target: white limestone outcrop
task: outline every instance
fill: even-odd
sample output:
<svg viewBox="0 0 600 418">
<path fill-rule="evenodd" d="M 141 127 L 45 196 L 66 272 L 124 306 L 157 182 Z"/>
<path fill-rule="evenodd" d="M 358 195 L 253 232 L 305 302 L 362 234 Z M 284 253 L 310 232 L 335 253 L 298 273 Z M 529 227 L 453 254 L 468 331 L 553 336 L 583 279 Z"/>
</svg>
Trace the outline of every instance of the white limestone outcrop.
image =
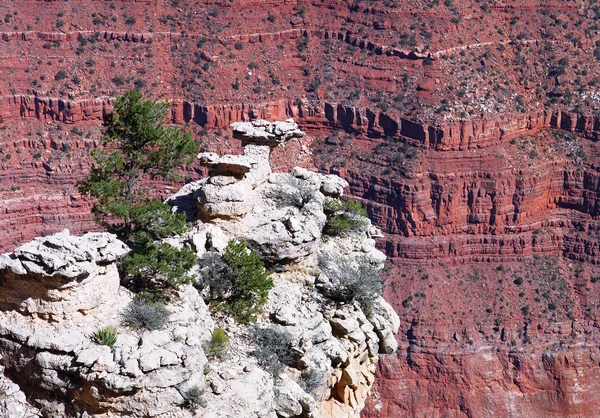
<svg viewBox="0 0 600 418">
<path fill-rule="evenodd" d="M 274 286 L 254 327 L 237 323 L 222 313 L 208 308 L 202 283 L 185 286 L 170 296 L 167 308 L 171 313 L 164 330 L 142 331 L 119 325 L 133 294 L 119 285 L 117 261 L 128 249 L 111 234 L 97 233 L 74 237 L 65 232 L 24 244 L 13 253 L 0 256 L 0 354 L 6 370 L 0 368 L 0 388 L 7 387 L 11 397 L 8 401 L 0 396 L 0 417 L 4 411 L 29 411 L 29 416 L 73 417 L 237 417 L 302 417 L 309 418 L 358 417 L 370 392 L 379 355 L 393 352 L 397 346 L 394 336 L 400 324 L 397 315 L 381 297 L 375 297 L 367 310 L 356 300 L 339 301 L 326 291 L 335 285 L 318 259 L 334 254 L 351 263 L 367 263 L 374 271 L 382 268 L 386 257 L 375 248 L 373 238 L 381 235 L 372 225 L 339 237 L 322 236 L 327 218 L 322 208 L 326 197 L 340 197 L 348 183 L 338 177 L 297 168 L 288 173 L 272 173 L 269 163 L 270 147 L 303 134 L 292 121 L 272 123 L 262 121 L 232 126 L 236 135 L 245 138 L 243 156 L 219 156 L 208 152 L 198 157 L 209 169 L 209 177 L 188 185 L 169 200 L 178 210 L 186 211 L 194 226 L 182 236 L 167 240 L 175 246 L 189 246 L 197 252 L 201 274 L 206 254 L 221 254 L 230 240 L 243 241 L 275 270 L 272 275 Z M 207 358 L 205 344 L 216 327 L 224 329 L 231 339 L 228 353 Z M 117 342 L 113 347 L 98 344 L 93 337 L 94 332 L 107 324 L 119 327 Z M 276 355 L 263 353 L 274 346 Z M 25 394 L 33 405 L 26 404 Z"/>
<path fill-rule="evenodd" d="M 128 248 L 112 234 L 104 233 L 88 233 L 81 237 L 72 236 L 66 230 L 51 236 L 37 238 L 19 247 L 11 254 L 0 255 L 0 272 L 2 276 L 0 298 L 0 310 L 14 309 L 27 315 L 39 316 L 56 321 L 80 314 L 85 315 L 95 311 L 109 310 L 119 289 L 119 277 L 115 262 L 117 258 L 128 252 Z"/>
</svg>

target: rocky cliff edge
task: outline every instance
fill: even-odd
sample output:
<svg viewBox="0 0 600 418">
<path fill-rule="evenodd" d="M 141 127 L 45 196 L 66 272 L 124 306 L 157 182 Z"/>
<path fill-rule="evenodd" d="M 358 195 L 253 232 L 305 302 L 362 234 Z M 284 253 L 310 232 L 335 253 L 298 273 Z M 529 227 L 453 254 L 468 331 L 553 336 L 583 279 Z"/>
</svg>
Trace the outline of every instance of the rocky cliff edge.
<svg viewBox="0 0 600 418">
<path fill-rule="evenodd" d="M 0 384 L 0 416 L 19 417 L 151 416 L 170 417 L 358 417 L 369 394 L 380 353 L 394 353 L 399 320 L 393 309 L 378 295 L 367 304 L 335 296 L 345 273 L 363 271 L 381 270 L 386 257 L 374 247 L 379 231 L 366 221 L 358 230 L 334 237 L 322 234 L 327 220 L 324 210 L 325 197 L 340 198 L 347 183 L 335 175 L 323 175 L 296 168 L 290 173 L 271 173 L 269 151 L 280 142 L 304 135 L 291 120 L 273 124 L 260 121 L 233 125 L 234 133 L 243 139 L 244 155 L 230 156 L 202 153 L 199 161 L 209 168 L 209 176 L 185 187 L 168 201 L 178 210 L 186 211 L 193 225 L 185 235 L 168 240 L 174 246 L 190 246 L 198 253 L 200 278 L 207 254 L 221 254 L 230 240 L 244 241 L 271 267 L 274 284 L 263 312 L 253 326 L 240 325 L 221 313 L 212 312 L 204 301 L 202 285 L 186 286 L 171 297 L 167 307 L 171 314 L 163 330 L 139 331 L 121 325 L 124 311 L 134 296 L 119 284 L 118 259 L 129 250 L 109 233 L 89 233 L 81 237 L 71 236 L 67 231 L 27 243 L 10 254 L 0 255 Z M 206 356 L 205 346 L 215 328 L 222 328 L 230 337 L 229 350 L 218 356 Z M 101 326 L 118 326 L 118 338 L 113 347 L 98 344 L 92 336 Z M 269 364 L 263 353 L 272 345 L 277 357 Z"/>
</svg>

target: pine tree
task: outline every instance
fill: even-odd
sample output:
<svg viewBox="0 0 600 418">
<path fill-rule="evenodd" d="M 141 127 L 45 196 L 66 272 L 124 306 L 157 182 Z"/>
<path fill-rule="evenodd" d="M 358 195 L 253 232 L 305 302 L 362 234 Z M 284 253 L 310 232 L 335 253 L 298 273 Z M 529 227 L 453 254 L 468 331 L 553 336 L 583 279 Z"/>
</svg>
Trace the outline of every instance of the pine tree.
<svg viewBox="0 0 600 418">
<path fill-rule="evenodd" d="M 159 290 L 166 285 L 175 286 L 192 281 L 193 277 L 188 274 L 195 262 L 195 254 L 188 248 L 179 250 L 158 241 L 167 237 L 182 233 L 185 228 L 185 215 L 173 213 L 170 207 L 157 200 L 148 197 L 148 192 L 143 186 L 142 179 L 176 179 L 175 169 L 192 162 L 199 146 L 192 138 L 190 133 L 176 127 L 168 126 L 168 114 L 169 104 L 155 102 L 145 99 L 139 91 L 131 90 L 115 100 L 113 113 L 107 116 L 104 123 L 105 135 L 105 148 L 93 150 L 91 154 L 95 162 L 89 173 L 79 184 L 80 193 L 96 199 L 93 210 L 97 222 L 126 242 L 132 250 L 122 261 L 121 269 L 126 275 L 127 281 L 135 287 L 153 290 Z"/>
</svg>

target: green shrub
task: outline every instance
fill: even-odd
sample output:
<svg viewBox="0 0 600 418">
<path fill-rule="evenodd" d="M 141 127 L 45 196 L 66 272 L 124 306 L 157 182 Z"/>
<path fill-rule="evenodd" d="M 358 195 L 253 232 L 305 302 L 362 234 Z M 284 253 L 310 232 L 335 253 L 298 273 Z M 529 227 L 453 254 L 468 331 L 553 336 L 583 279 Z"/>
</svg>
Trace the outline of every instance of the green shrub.
<svg viewBox="0 0 600 418">
<path fill-rule="evenodd" d="M 358 216 L 367 217 L 368 213 L 366 209 L 358 202 L 350 200 L 343 202 L 342 207 L 345 212 Z"/>
<path fill-rule="evenodd" d="M 112 348 L 117 341 L 118 332 L 115 326 L 107 326 L 97 330 L 94 335 L 95 342 L 101 345 L 105 345 Z"/>
<path fill-rule="evenodd" d="M 217 357 L 221 358 L 226 354 L 229 349 L 230 342 L 230 338 L 224 330 L 220 328 L 217 328 L 212 332 L 211 339 L 207 341 L 203 344 L 203 348 L 207 356 L 212 357 Z"/>
<path fill-rule="evenodd" d="M 129 244 L 132 250 L 122 258 L 119 268 L 124 275 L 127 285 L 135 291 L 142 291 L 147 290 L 152 292 L 168 287 L 176 288 L 182 285 L 192 283 L 196 277 L 189 272 L 195 264 L 197 259 L 194 251 L 186 247 L 179 249 L 167 244 L 150 240 L 147 234 L 141 233 L 136 235 L 135 242 Z"/>
<path fill-rule="evenodd" d="M 359 260 L 356 268 L 349 260 L 341 256 L 326 254 L 319 255 L 319 264 L 322 270 L 326 275 L 330 282 L 328 286 L 323 286 L 322 289 L 327 296 L 339 301 L 347 302 L 356 301 L 368 309 L 377 298 L 382 295 L 383 285 L 377 269 L 366 260 Z"/>
<path fill-rule="evenodd" d="M 129 235 L 136 234 L 143 232 L 148 234 L 150 239 L 155 240 L 161 240 L 176 235 L 182 234 L 186 229 L 186 215 L 183 213 L 174 213 L 171 207 L 158 200 L 152 200 L 141 204 L 132 206 L 128 208 L 127 214 L 133 221 L 131 225 L 125 226 L 129 229 L 125 233 Z M 114 228 L 117 232 L 121 233 L 121 230 Z"/>
<path fill-rule="evenodd" d="M 158 103 L 145 99 L 140 92 L 132 90 L 115 99 L 113 113 L 106 115 L 104 122 L 104 148 L 91 151 L 94 163 L 88 175 L 78 183 L 80 192 L 97 200 L 92 209 L 98 223 L 127 243 L 132 250 L 122 259 L 120 270 L 126 275 L 125 282 L 133 286 L 134 290 L 149 290 L 153 292 L 168 286 L 175 287 L 192 281 L 195 277 L 189 273 L 196 261 L 195 253 L 189 247 L 180 250 L 158 241 L 164 238 L 181 233 L 185 227 L 185 216 L 173 214 L 169 206 L 148 198 L 149 192 L 142 183 L 142 179 L 174 179 L 176 170 L 193 161 L 199 146 L 193 139 L 191 133 L 170 125 L 169 103 Z M 138 88 L 144 83 L 139 83 L 135 81 Z"/>
<path fill-rule="evenodd" d="M 266 371 L 275 377 L 279 375 L 284 369 L 285 365 L 295 365 L 295 357 L 292 350 L 292 337 L 290 333 L 279 327 L 274 326 L 263 328 L 254 325 L 249 332 L 249 337 L 254 346 L 250 354 L 255 357 L 259 365 Z"/>
<path fill-rule="evenodd" d="M 137 297 L 132 301 L 131 301 L 122 315 L 122 324 L 138 329 L 158 330 L 164 328 L 171 313 L 162 301 L 144 297 Z"/>
<path fill-rule="evenodd" d="M 231 290 L 234 282 L 233 269 L 224 259 L 221 255 L 216 252 L 207 252 L 202 257 L 199 263 L 201 267 L 200 274 L 200 280 L 194 285 L 203 290 L 207 296 L 207 300 L 224 300 L 231 295 Z"/>
<path fill-rule="evenodd" d="M 273 283 L 262 261 L 256 252 L 248 250 L 244 243 L 231 240 L 226 247 L 222 258 L 215 254 L 205 255 L 201 261 L 201 279 L 196 286 L 203 288 L 208 288 L 208 299 L 213 301 L 217 308 L 231 315 L 240 323 L 248 323 L 253 322 L 265 303 L 270 289 L 273 287 Z"/>
<path fill-rule="evenodd" d="M 309 39 L 307 36 L 301 37 L 303 38 L 298 39 L 296 44 L 298 52 L 302 52 L 306 50 L 308 47 L 309 43 Z"/>
<path fill-rule="evenodd" d="M 188 390 L 185 394 L 186 401 L 186 405 L 188 408 L 193 410 L 199 407 L 206 407 L 208 404 L 203 397 L 204 393 L 204 390 L 199 388 L 198 386 L 194 386 Z"/>
<path fill-rule="evenodd" d="M 65 71 L 61 70 L 56 73 L 55 78 L 56 81 L 60 81 L 66 78 L 67 77 L 67 73 Z"/>
<path fill-rule="evenodd" d="M 360 203 L 353 201 L 348 201 L 342 202 L 338 199 L 330 198 L 326 198 L 324 204 L 324 211 L 327 216 L 327 221 L 325 226 L 323 232 L 329 235 L 335 236 L 339 236 L 351 231 L 359 230 L 369 224 L 367 217 L 367 211 Z"/>
<path fill-rule="evenodd" d="M 119 268 L 127 285 L 135 291 L 144 290 L 154 291 L 168 287 L 176 288 L 184 284 L 192 283 L 196 276 L 190 272 L 196 263 L 196 256 L 194 251 L 186 247 L 178 249 L 168 244 L 159 242 L 165 238 L 182 233 L 186 227 L 185 213 L 178 214 L 171 211 L 171 207 L 157 200 L 153 200 L 148 202 L 136 205 L 125 204 L 121 207 L 121 202 L 115 204 L 115 212 L 121 213 L 132 221 L 126 224 L 116 224 L 110 225 L 111 230 L 124 239 L 132 250 L 122 258 Z"/>
</svg>

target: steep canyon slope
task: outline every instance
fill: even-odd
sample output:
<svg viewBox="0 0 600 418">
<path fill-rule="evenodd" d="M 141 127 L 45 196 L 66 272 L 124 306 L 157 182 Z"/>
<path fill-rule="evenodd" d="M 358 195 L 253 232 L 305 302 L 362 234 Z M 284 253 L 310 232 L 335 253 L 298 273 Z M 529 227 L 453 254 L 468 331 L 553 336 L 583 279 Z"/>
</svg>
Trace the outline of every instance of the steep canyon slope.
<svg viewBox="0 0 600 418">
<path fill-rule="evenodd" d="M 237 120 L 295 118 L 309 135 L 274 152 L 273 159 L 283 169 L 297 165 L 342 175 L 350 184 L 350 193 L 364 203 L 387 237 L 379 243 L 391 259 L 387 297 L 402 318 L 398 355 L 381 363 L 375 395 L 364 416 L 393 417 L 498 417 L 595 416 L 599 378 L 596 311 L 600 298 L 598 289 L 598 157 L 600 68 L 597 64 L 600 6 L 596 1 L 465 1 L 461 0 L 315 1 L 191 1 L 181 0 L 48 2 L 19 0 L 0 4 L 0 152 L 0 248 L 10 250 L 32 237 L 70 227 L 73 233 L 94 229 L 88 203 L 77 194 L 75 184 L 89 166 L 88 151 L 102 144 L 100 124 L 116 95 L 135 87 L 151 97 L 173 101 L 173 122 L 188 125 L 209 151 L 228 152 L 237 146 L 223 129 Z M 197 166 L 183 170 L 188 181 L 206 174 Z M 178 185 L 166 185 L 164 196 L 176 190 Z"/>
</svg>

